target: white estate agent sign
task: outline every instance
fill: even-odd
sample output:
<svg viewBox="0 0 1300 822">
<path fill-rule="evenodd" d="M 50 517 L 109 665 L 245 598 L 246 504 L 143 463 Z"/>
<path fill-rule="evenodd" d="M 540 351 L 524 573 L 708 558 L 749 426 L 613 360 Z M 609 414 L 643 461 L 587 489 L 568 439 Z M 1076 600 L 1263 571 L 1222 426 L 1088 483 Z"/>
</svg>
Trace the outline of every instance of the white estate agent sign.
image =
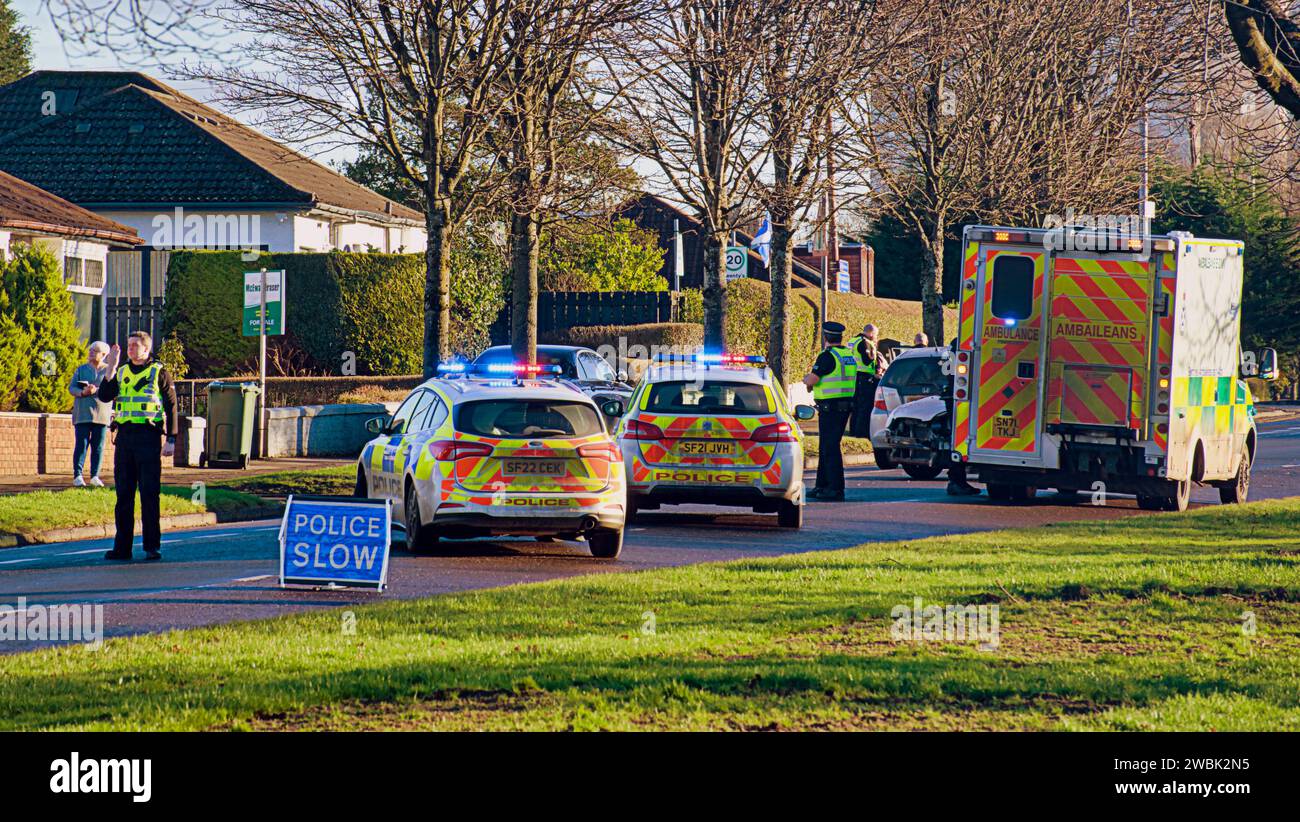
<svg viewBox="0 0 1300 822">
<path fill-rule="evenodd" d="M 244 272 L 244 294 L 242 332 L 243 336 L 259 336 L 259 318 L 262 302 L 261 290 L 264 275 L 266 284 L 266 335 L 279 335 L 284 333 L 283 271 Z"/>
</svg>

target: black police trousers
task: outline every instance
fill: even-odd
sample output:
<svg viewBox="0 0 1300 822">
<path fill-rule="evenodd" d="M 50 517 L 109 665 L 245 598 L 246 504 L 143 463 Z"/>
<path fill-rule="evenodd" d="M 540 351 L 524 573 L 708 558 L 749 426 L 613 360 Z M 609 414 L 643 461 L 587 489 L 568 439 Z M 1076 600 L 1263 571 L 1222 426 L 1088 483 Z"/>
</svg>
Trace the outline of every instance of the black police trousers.
<svg viewBox="0 0 1300 822">
<path fill-rule="evenodd" d="M 850 436 L 865 438 L 870 437 L 870 419 L 879 383 L 879 378 L 859 373 L 856 379 L 853 411 L 849 429 Z"/>
<path fill-rule="evenodd" d="M 143 424 L 127 423 L 119 426 L 115 440 L 114 463 L 114 479 L 116 494 L 115 517 L 116 529 L 113 552 L 124 557 L 131 556 L 134 537 L 135 495 L 139 491 L 143 549 L 147 552 L 160 550 L 160 502 L 162 434 L 155 427 Z"/>
<path fill-rule="evenodd" d="M 853 409 L 853 403 L 851 399 L 829 400 L 818 403 L 818 425 L 819 447 L 816 487 L 821 490 L 839 494 L 844 492 L 845 484 L 843 461 L 841 449 L 846 426 Z"/>
</svg>

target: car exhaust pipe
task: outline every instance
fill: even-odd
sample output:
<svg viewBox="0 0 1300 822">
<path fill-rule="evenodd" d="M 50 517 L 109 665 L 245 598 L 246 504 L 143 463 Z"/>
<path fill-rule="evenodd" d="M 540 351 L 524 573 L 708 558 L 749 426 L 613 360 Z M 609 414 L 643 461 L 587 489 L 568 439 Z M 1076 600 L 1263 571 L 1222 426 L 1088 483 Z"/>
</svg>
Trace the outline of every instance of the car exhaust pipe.
<svg viewBox="0 0 1300 822">
<path fill-rule="evenodd" d="M 585 531 L 593 530 L 598 526 L 598 521 L 596 517 L 592 515 L 587 515 L 582 518 L 580 525 L 580 530 Z"/>
</svg>

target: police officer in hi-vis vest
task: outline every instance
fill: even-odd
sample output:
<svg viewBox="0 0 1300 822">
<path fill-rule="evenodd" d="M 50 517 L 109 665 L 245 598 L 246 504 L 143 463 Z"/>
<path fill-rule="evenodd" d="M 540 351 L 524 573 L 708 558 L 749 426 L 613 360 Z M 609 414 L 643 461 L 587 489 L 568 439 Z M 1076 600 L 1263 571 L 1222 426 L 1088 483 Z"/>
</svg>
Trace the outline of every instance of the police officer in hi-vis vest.
<svg viewBox="0 0 1300 822">
<path fill-rule="evenodd" d="M 822 325 L 823 339 L 826 347 L 819 355 L 810 373 L 801 380 L 812 392 L 818 411 L 819 453 L 816 486 L 807 496 L 811 499 L 826 501 L 839 501 L 845 498 L 845 485 L 841 443 L 847 423 L 852 413 L 858 363 L 856 352 L 842 342 L 845 327 L 841 323 L 827 322 Z"/>
<path fill-rule="evenodd" d="M 120 347 L 113 344 L 105 363 L 109 376 L 102 382 L 98 394 L 101 400 L 114 403 L 114 468 L 116 533 L 113 549 L 104 555 L 107 560 L 131 560 L 134 535 L 134 499 L 138 489 L 141 503 L 142 542 L 146 560 L 160 560 L 160 506 L 161 460 L 174 454 L 177 425 L 175 390 L 170 373 L 151 354 L 152 339 L 147 332 L 137 331 L 130 334 L 127 351 L 129 361 L 119 368 Z"/>
<path fill-rule="evenodd" d="M 862 333 L 850 339 L 847 344 L 856 353 L 858 366 L 854 404 L 849 429 L 852 436 L 865 438 L 870 436 L 870 418 L 881 376 L 886 368 L 886 360 L 879 351 L 878 328 L 873 324 L 869 323 L 864 326 Z"/>
</svg>

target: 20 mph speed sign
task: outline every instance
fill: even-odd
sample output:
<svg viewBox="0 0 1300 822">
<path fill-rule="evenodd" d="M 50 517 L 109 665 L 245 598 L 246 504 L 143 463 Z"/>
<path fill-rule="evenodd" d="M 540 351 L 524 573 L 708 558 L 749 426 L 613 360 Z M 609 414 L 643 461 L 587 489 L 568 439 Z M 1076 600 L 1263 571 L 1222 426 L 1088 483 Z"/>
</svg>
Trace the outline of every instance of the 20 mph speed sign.
<svg viewBox="0 0 1300 822">
<path fill-rule="evenodd" d="M 747 251 L 744 247 L 732 246 L 727 248 L 725 278 L 729 282 L 736 279 L 747 277 L 747 268 L 748 256 Z"/>
</svg>

